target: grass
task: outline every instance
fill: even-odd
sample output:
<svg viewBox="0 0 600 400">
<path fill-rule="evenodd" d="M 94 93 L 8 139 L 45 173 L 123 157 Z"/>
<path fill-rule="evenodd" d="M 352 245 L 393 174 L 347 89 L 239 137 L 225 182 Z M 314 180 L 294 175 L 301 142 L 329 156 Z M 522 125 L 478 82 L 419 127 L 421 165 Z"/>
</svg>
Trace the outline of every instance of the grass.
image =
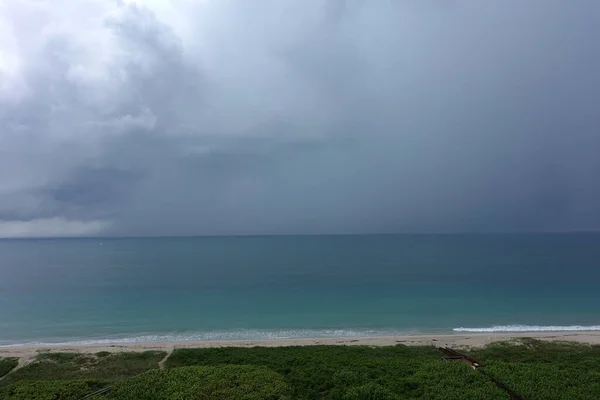
<svg viewBox="0 0 600 400">
<path fill-rule="evenodd" d="M 18 359 L 16 358 L 6 357 L 4 358 L 0 358 L 0 377 L 2 377 L 6 375 L 7 374 L 18 365 Z"/>
<path fill-rule="evenodd" d="M 34 362 L 12 373 L 3 380 L 0 385 L 6 385 L 21 381 L 41 380 L 45 381 L 62 380 L 96 380 L 108 383 L 137 375 L 148 370 L 158 368 L 158 363 L 167 353 L 159 351 L 115 353 L 109 355 L 99 356 L 91 354 L 69 353 L 43 353 L 38 355 Z"/>
</svg>

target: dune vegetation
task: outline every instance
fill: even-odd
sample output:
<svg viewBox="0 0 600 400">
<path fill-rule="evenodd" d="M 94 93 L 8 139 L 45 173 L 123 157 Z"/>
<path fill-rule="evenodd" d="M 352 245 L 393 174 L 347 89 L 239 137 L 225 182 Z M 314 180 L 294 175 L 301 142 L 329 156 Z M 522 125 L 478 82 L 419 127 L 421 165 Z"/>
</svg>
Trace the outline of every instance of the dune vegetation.
<svg viewBox="0 0 600 400">
<path fill-rule="evenodd" d="M 5 357 L 4 358 L 0 357 L 0 378 L 6 375 L 18 365 L 18 360 L 17 358 L 13 358 Z"/>
<path fill-rule="evenodd" d="M 383 347 L 351 346 L 328 346 L 181 349 L 174 351 L 165 362 L 164 369 L 159 369 L 158 362 L 167 355 L 162 352 L 82 354 L 76 353 L 42 353 L 30 364 L 7 375 L 0 383 L 0 398 L 10 400 L 79 399 L 103 388 L 109 389 L 91 398 L 97 399 L 236 400 L 291 400 L 310 399 L 353 400 L 416 400 L 420 399 L 443 400 L 464 399 L 509 400 L 509 395 L 494 384 L 493 379 L 499 380 L 527 400 L 600 399 L 600 347 L 568 343 L 549 343 L 530 339 L 507 343 L 500 343 L 465 352 L 485 365 L 484 374 L 459 361 L 443 361 L 434 347 L 409 347 L 402 345 Z"/>
<path fill-rule="evenodd" d="M 485 364 L 487 372 L 501 380 L 524 398 L 530 400 L 600 400 L 600 346 L 572 343 L 549 342 L 532 339 L 523 339 L 517 342 L 509 343 L 495 343 L 483 349 L 470 351 L 470 355 Z"/>
</svg>

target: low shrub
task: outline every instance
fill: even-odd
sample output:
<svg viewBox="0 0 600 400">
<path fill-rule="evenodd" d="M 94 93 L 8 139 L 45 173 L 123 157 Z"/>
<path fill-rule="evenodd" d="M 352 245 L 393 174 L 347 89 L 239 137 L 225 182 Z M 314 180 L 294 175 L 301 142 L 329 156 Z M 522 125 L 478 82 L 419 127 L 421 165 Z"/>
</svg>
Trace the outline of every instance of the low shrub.
<svg viewBox="0 0 600 400">
<path fill-rule="evenodd" d="M 99 382 L 92 380 L 76 380 L 74 381 L 22 381 L 0 389 L 0 399 L 7 400 L 77 400 L 99 388 Z"/>
<path fill-rule="evenodd" d="M 523 338 L 517 340 L 495 343 L 481 349 L 475 349 L 470 352 L 473 357 L 486 364 L 486 371 L 525 398 L 533 400 L 600 400 L 600 346 L 577 343 L 545 341 L 528 338 Z"/>
<path fill-rule="evenodd" d="M 452 399 L 461 400 L 507 400 L 507 394 L 501 390 L 491 381 L 487 377 L 473 369 L 465 363 L 458 361 L 440 361 L 436 360 L 424 363 L 421 367 L 415 374 L 405 381 L 405 385 L 413 389 L 413 396 L 420 399 L 435 400 L 448 400 Z"/>
<path fill-rule="evenodd" d="M 516 391 L 525 398 L 533 400 L 598 400 L 600 395 L 600 368 L 588 369 L 579 364 L 543 363 L 523 363 L 498 361 L 489 363 L 486 368 L 494 377 L 501 380 L 512 389 Z"/>
<path fill-rule="evenodd" d="M 7 374 L 18 365 L 18 359 L 16 358 L 0 358 L 0 377 L 1 377 Z"/>
<path fill-rule="evenodd" d="M 311 346 L 299 347 L 253 348 L 176 349 L 167 361 L 167 366 L 194 365 L 216 366 L 226 364 L 261 365 L 281 374 L 288 386 L 291 398 L 295 400 L 311 400 L 316 399 L 341 400 L 351 396 L 362 396 L 366 399 L 377 398 L 368 396 L 386 396 L 390 398 L 434 400 L 459 400 L 472 399 L 505 400 L 506 394 L 484 377 L 463 363 L 445 362 L 440 359 L 440 354 L 434 347 L 410 347 L 400 345 L 387 347 L 345 346 Z"/>
<path fill-rule="evenodd" d="M 167 353 L 159 351 L 148 351 L 144 352 L 135 352 L 113 353 L 103 356 L 91 354 L 69 353 L 40 353 L 33 362 L 13 372 L 2 381 L 0 385 L 15 383 L 22 380 L 80 380 L 91 379 L 111 382 L 134 376 L 152 369 L 158 368 L 158 363 Z"/>
<path fill-rule="evenodd" d="M 365 385 L 350 388 L 346 393 L 343 398 L 343 400 L 402 400 L 399 396 L 392 392 L 388 389 L 380 385 L 374 383 L 370 383 Z"/>
<path fill-rule="evenodd" d="M 291 397 L 295 400 L 329 399 L 340 400 L 349 388 L 361 386 L 371 382 L 390 388 L 393 392 L 410 398 L 413 391 L 411 387 L 403 385 L 403 379 L 412 376 L 422 363 L 432 360 L 439 361 L 439 353 L 434 347 L 411 347 L 400 345 L 385 347 L 349 346 L 313 346 L 234 348 L 176 349 L 165 363 L 168 367 L 191 366 L 214 366 L 226 364 L 264 366 L 282 375 L 289 388 Z"/>
<path fill-rule="evenodd" d="M 283 399 L 287 391 L 287 387 L 282 377 L 275 372 L 263 367 L 230 365 L 211 367 L 183 367 L 164 370 L 151 371 L 136 377 L 116 383 L 108 398 L 119 400 L 132 400 L 136 399 L 153 400 L 274 400 Z"/>
</svg>

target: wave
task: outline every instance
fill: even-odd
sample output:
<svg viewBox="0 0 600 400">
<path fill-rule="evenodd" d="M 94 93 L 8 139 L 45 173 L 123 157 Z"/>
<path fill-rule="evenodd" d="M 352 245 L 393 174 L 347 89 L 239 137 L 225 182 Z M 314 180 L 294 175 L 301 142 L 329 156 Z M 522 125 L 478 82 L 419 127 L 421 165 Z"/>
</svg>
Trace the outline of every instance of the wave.
<svg viewBox="0 0 600 400">
<path fill-rule="evenodd" d="M 434 331 L 426 330 L 368 329 L 308 329 L 252 330 L 213 331 L 158 334 L 141 334 L 137 336 L 117 336 L 74 339 L 76 338 L 55 338 L 43 340 L 17 343 L 8 341 L 0 341 L 0 348 L 13 347 L 25 347 L 95 345 L 151 343 L 218 341 L 245 340 L 254 340 L 318 338 L 352 338 L 411 335 L 465 333 L 480 333 L 557 332 L 600 331 L 600 325 L 584 326 L 579 325 L 561 326 L 513 325 L 498 325 L 489 327 L 460 327 L 449 330 L 440 330 Z"/>
<path fill-rule="evenodd" d="M 0 348 L 4 347 L 47 346 L 84 345 L 123 344 L 137 343 L 184 342 L 209 341 L 252 340 L 287 339 L 318 338 L 342 338 L 365 337 L 392 336 L 414 334 L 419 332 L 388 330 L 372 330 L 368 329 L 360 330 L 330 329 L 302 329 L 298 330 L 246 330 L 199 332 L 195 333 L 153 334 L 128 337 L 98 338 L 77 340 L 35 341 L 24 343 L 0 344 Z"/>
<path fill-rule="evenodd" d="M 600 325 L 584 326 L 579 325 L 563 326 L 548 326 L 526 325 L 498 325 L 500 326 L 482 327 L 461 327 L 452 329 L 455 332 L 487 333 L 506 332 L 553 332 L 600 331 Z"/>
</svg>

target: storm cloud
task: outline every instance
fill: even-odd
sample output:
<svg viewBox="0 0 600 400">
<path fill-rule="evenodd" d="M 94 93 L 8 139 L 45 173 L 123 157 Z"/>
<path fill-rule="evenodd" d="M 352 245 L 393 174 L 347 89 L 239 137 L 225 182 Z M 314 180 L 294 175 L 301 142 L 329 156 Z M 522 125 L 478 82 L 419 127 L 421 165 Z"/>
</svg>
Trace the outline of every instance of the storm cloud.
<svg viewBox="0 0 600 400">
<path fill-rule="evenodd" d="M 43 236 L 267 234 L 315 233 L 553 231 L 600 230 L 600 2 L 593 0 L 472 1 L 300 0 L 134 0 L 20 0 L 0 0 L 0 237 Z"/>
</svg>

